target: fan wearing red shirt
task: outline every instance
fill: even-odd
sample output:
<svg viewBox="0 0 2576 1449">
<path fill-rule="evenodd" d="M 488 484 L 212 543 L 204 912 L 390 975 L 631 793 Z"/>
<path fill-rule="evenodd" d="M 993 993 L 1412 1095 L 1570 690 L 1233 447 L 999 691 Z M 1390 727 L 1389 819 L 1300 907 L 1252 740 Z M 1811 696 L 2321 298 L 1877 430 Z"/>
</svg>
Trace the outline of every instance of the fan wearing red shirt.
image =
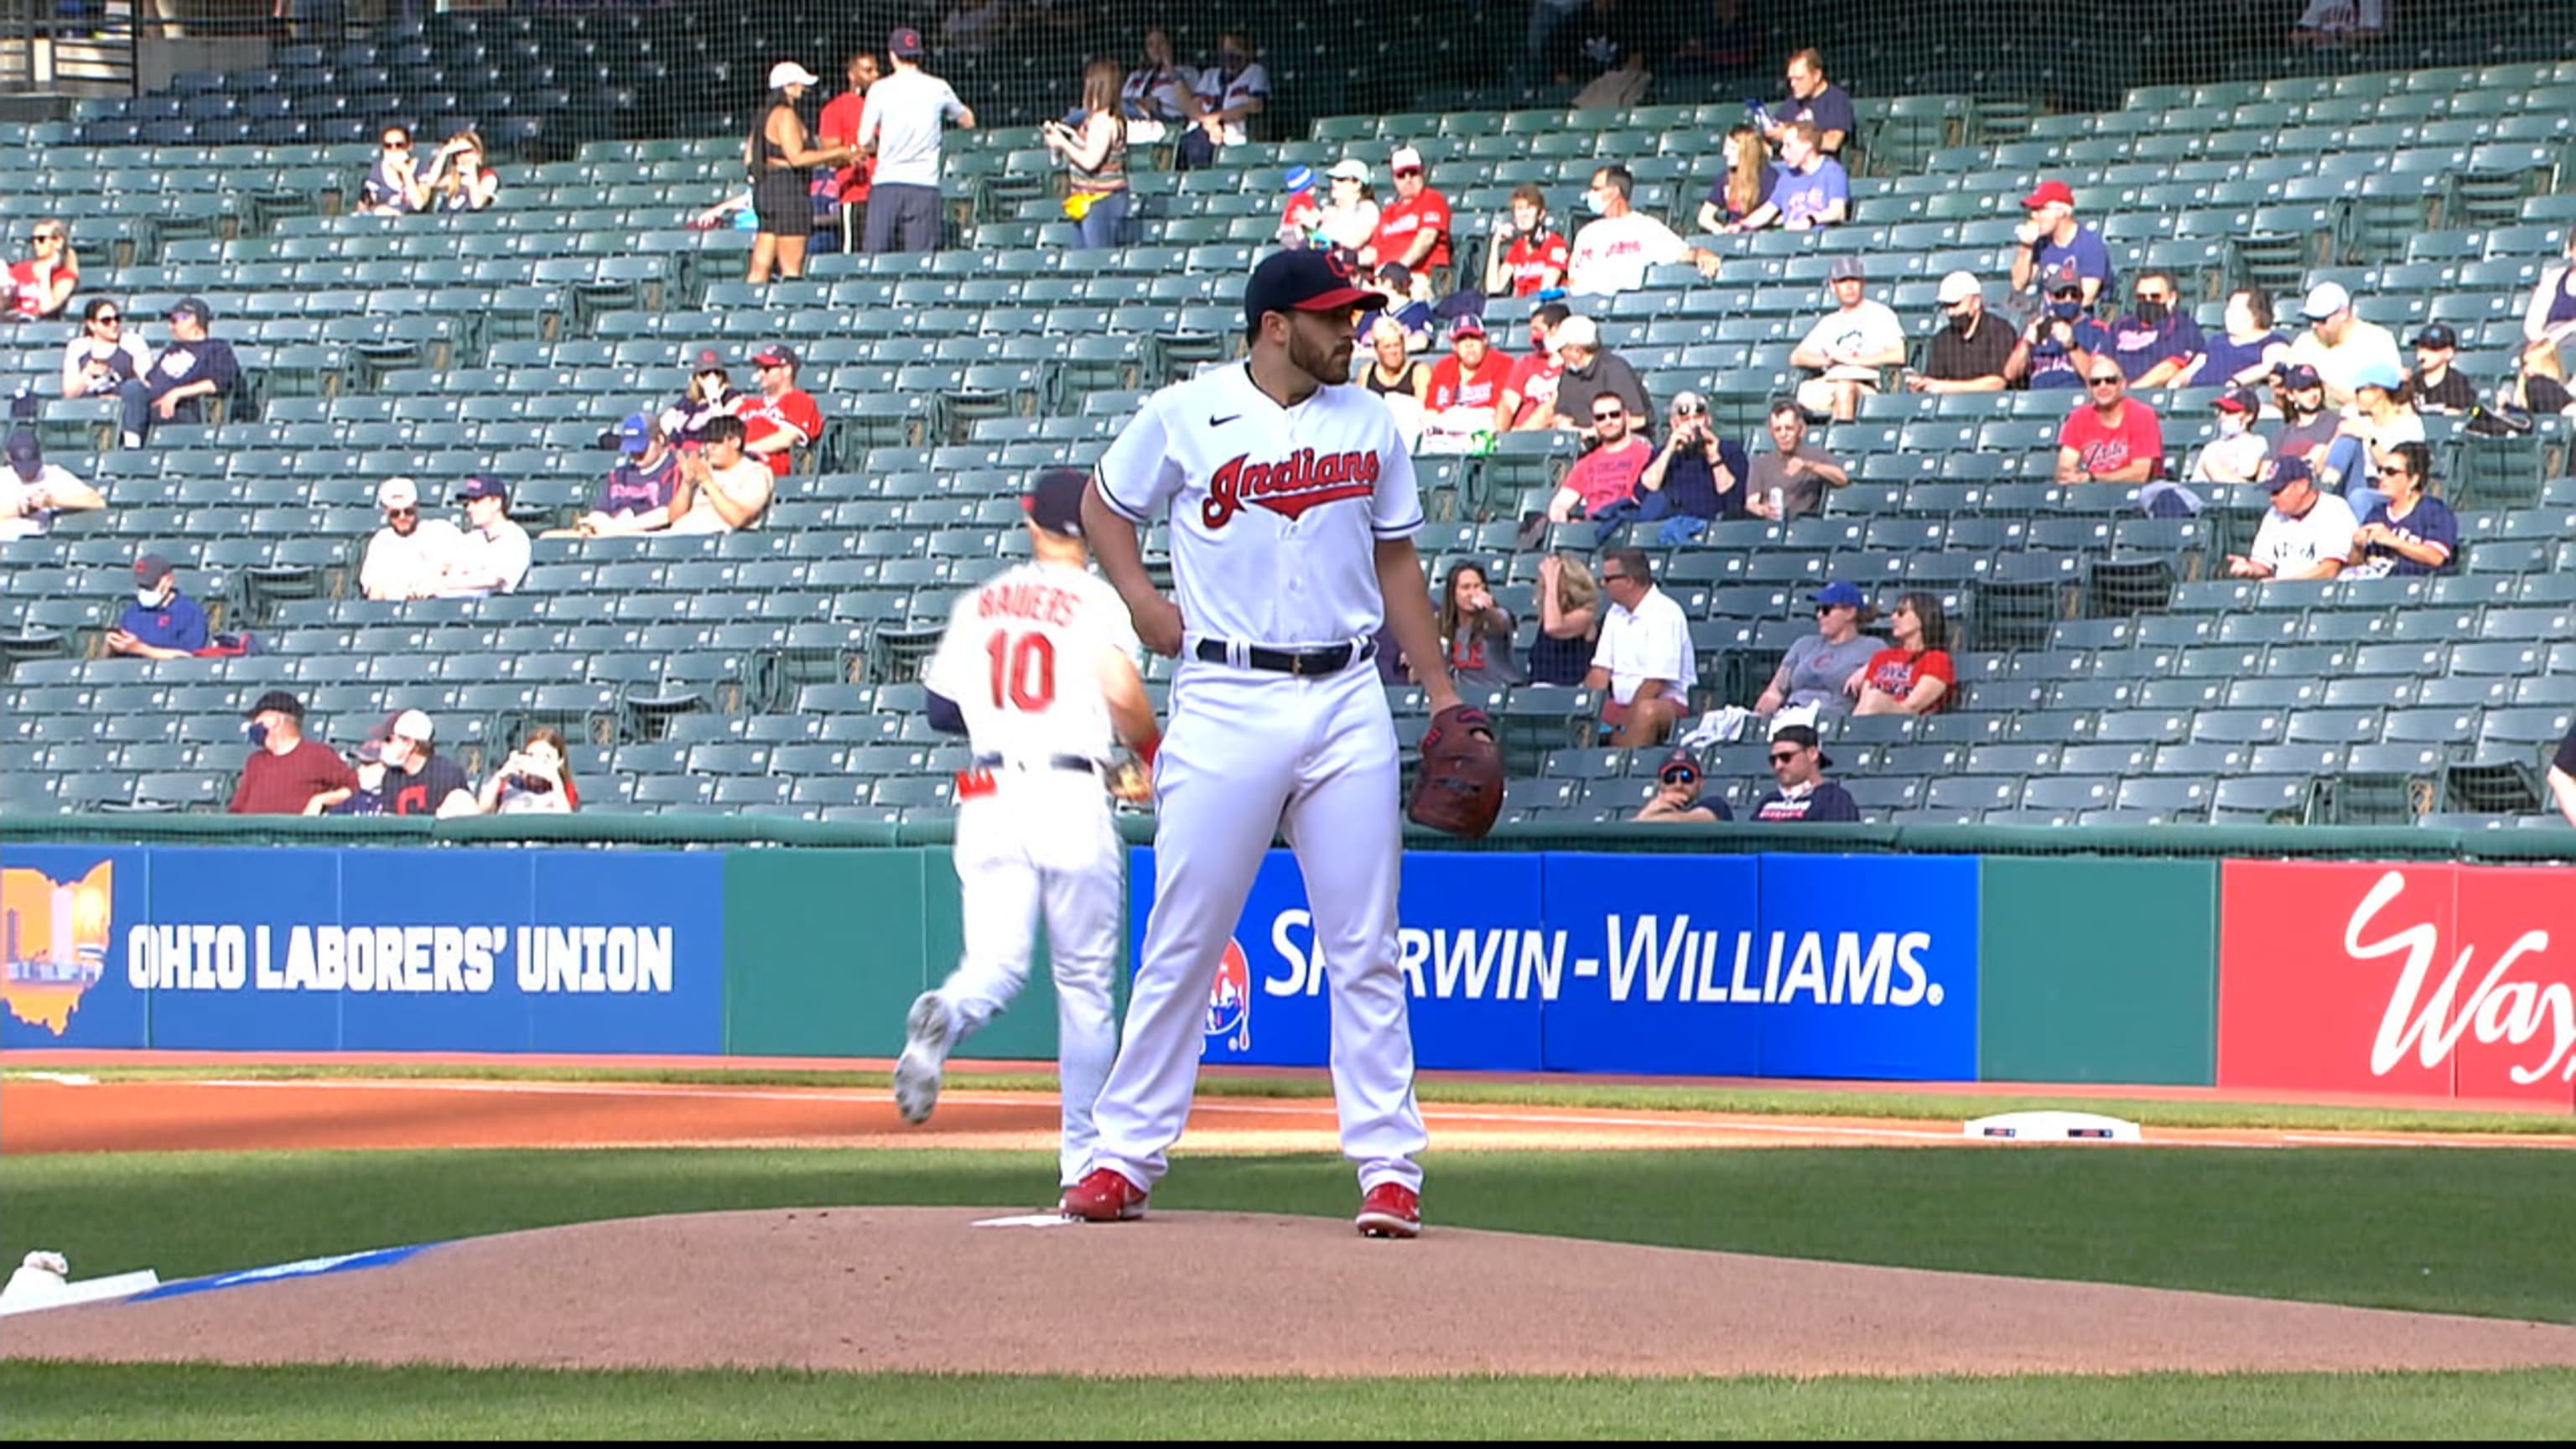
<svg viewBox="0 0 2576 1449">
<path fill-rule="evenodd" d="M 1534 310 L 1529 323 L 1532 351 L 1514 360 L 1497 409 L 1497 431 L 1540 430 L 1552 427 L 1556 389 L 1563 365 L 1553 349 L 1553 331 L 1573 314 L 1563 303 L 1549 302 Z"/>
<path fill-rule="evenodd" d="M 842 145 L 855 147 L 865 107 L 865 93 L 880 76 L 880 65 L 873 53 L 862 51 L 850 56 L 845 73 L 850 89 L 825 105 L 820 115 L 816 133 L 822 146 Z M 855 153 L 851 163 L 835 169 L 835 186 L 842 205 L 845 237 L 862 236 L 874 156 Z"/>
<path fill-rule="evenodd" d="M 790 471 L 793 447 L 816 445 L 822 430 L 822 418 L 816 400 L 794 385 L 799 362 L 797 354 L 785 344 L 773 344 L 750 358 L 757 372 L 759 392 L 739 398 L 733 413 L 745 424 L 745 455 L 766 463 L 776 477 L 784 478 Z"/>
<path fill-rule="evenodd" d="M 1948 629 L 1946 615 L 1936 593 L 1910 592 L 1902 595 L 1888 619 L 1892 647 L 1877 651 L 1845 686 L 1855 697 L 1854 714 L 1930 714 L 1947 708 L 1955 696 L 1955 669 L 1946 647 Z"/>
<path fill-rule="evenodd" d="M 2085 371 L 2088 402 L 2077 405 L 2062 427 L 2054 477 L 2059 484 L 2082 482 L 2142 483 L 2157 477 L 2163 453 L 2158 417 L 2148 405 L 2125 395 L 2126 380 L 2116 361 L 2105 354 L 2095 356 Z"/>
<path fill-rule="evenodd" d="M 1498 232 L 1493 240 L 1496 245 L 1508 239 L 1509 246 L 1489 245 L 1485 290 L 1489 295 L 1504 294 L 1523 297 L 1563 287 L 1570 258 L 1570 247 L 1565 236 L 1550 225 L 1543 192 L 1534 184 L 1522 183 L 1511 193 L 1509 229 Z"/>
<path fill-rule="evenodd" d="M 1389 159 L 1397 197 L 1380 208 L 1377 233 L 1371 245 L 1363 250 L 1361 261 L 1372 268 L 1392 262 L 1404 265 L 1411 274 L 1429 268 L 1449 268 L 1452 260 L 1450 238 L 1452 215 L 1449 203 L 1438 191 L 1428 188 L 1422 158 L 1412 146 L 1399 147 Z"/>
</svg>

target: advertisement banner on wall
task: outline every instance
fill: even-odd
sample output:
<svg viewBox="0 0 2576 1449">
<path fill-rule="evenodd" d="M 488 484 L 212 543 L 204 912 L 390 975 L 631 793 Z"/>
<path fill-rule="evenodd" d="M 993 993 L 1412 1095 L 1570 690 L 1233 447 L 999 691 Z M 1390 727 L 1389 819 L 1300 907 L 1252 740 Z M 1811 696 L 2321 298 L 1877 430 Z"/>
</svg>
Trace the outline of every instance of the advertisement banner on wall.
<svg viewBox="0 0 2576 1449">
<path fill-rule="evenodd" d="M 1978 866 L 1972 858 L 1423 853 L 1405 858 L 1398 954 L 1407 979 L 1418 1065 L 1431 1068 L 1969 1080 L 1976 1074 Z M 1316 1066 L 1329 1060 L 1328 985 L 1313 948 L 1313 921 L 1292 856 L 1276 850 L 1266 858 L 1210 992 L 1204 1059 L 1217 1063 Z M 1152 897 L 1152 851 L 1140 848 L 1132 863 L 1131 960 L 1141 962 Z"/>
<path fill-rule="evenodd" d="M 2396 1097 L 2510 1098 L 2576 1106 L 2576 872 L 2564 867 L 2234 861 L 2222 873 L 2218 1082 L 2221 1087 L 2351 1092 Z"/>
<path fill-rule="evenodd" d="M 6 1044 L 226 1049 L 714 1053 L 722 1050 L 722 857 L 671 852 L 306 850 L 170 848 L 97 852 L 11 848 L 8 859 L 10 987 Z M 68 953 L 56 921 L 71 923 Z"/>
</svg>

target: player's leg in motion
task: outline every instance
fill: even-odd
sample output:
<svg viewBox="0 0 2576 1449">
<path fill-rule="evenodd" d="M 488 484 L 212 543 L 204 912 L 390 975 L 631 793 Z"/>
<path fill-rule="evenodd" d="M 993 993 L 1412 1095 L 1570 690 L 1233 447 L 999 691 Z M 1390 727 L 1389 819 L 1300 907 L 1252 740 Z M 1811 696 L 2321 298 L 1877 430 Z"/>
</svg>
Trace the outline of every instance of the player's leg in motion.
<svg viewBox="0 0 2576 1449">
<path fill-rule="evenodd" d="M 1313 912 L 1316 947 L 1326 965 L 1330 997 L 1331 1067 L 1344 1155 L 1356 1164 L 1362 1192 L 1389 1182 L 1418 1194 L 1423 1174 L 1414 1160 L 1427 1141 L 1413 1092 L 1414 1060 L 1408 1020 L 1407 980 L 1398 963 L 1398 897 L 1401 838 L 1397 744 L 1382 690 L 1371 672 L 1357 669 L 1329 683 L 1335 689 L 1330 723 L 1317 732 L 1328 741 L 1303 761 L 1284 824 Z"/>
<path fill-rule="evenodd" d="M 1123 846 L 1106 811 L 1095 801 L 1089 802 L 1088 819 L 1073 817 L 1045 843 L 1047 865 L 1042 884 L 1050 961 L 1059 1018 L 1059 1069 L 1062 1122 L 1060 1183 L 1072 1187 L 1086 1170 L 1096 1141 L 1095 1106 L 1117 1052 L 1118 1028 L 1112 1002 L 1112 974 L 1117 962 L 1124 890 Z"/>
<path fill-rule="evenodd" d="M 963 946 L 960 963 L 941 986 L 918 997 L 907 1016 L 907 1042 L 894 1070 L 894 1091 L 899 1110 L 907 1122 L 924 1122 L 934 1109 L 947 1055 L 1006 1006 L 1025 984 L 1030 965 L 1031 937 L 1039 900 L 1039 875 L 1012 831 L 992 829 L 994 820 L 971 820 L 962 812 L 953 862 L 960 878 Z M 973 809 L 1009 808 L 998 799 L 973 802 Z"/>
<path fill-rule="evenodd" d="M 1157 757 L 1156 887 L 1117 1059 L 1097 1105 L 1098 1143 L 1090 1166 L 1110 1170 L 1149 1190 L 1166 1169 L 1166 1150 L 1181 1136 L 1194 1090 L 1212 981 L 1276 826 L 1308 728 L 1304 697 L 1292 684 L 1269 684 L 1214 665 L 1184 664 L 1174 691 L 1174 720 Z"/>
</svg>

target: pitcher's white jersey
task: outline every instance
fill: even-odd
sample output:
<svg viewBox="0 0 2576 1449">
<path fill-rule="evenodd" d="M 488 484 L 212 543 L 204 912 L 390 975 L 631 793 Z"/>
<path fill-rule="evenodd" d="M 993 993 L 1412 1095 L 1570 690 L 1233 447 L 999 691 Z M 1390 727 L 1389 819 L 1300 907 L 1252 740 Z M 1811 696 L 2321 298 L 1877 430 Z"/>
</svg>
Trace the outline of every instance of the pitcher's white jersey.
<svg viewBox="0 0 2576 1449">
<path fill-rule="evenodd" d="M 961 597 L 925 678 L 926 687 L 959 705 L 974 752 L 1042 762 L 1055 754 L 1108 760 L 1117 741 L 1098 676 L 1102 653 L 1115 652 L 1134 659 L 1142 652 L 1128 610 L 1111 585 L 1084 570 L 1030 561 L 1013 567 Z"/>
<path fill-rule="evenodd" d="M 1375 540 L 1411 537 L 1425 522 L 1415 474 L 1401 434 L 1384 402 L 1360 386 L 1324 386 L 1294 407 L 1282 408 L 1251 381 L 1248 364 L 1237 362 L 1164 389 L 1151 396 L 1096 466 L 1100 492 L 1113 511 L 1140 525 L 1168 511 L 1178 607 L 1192 636 L 1292 648 L 1370 639 L 1383 623 L 1383 603 L 1374 563 Z"/>
</svg>

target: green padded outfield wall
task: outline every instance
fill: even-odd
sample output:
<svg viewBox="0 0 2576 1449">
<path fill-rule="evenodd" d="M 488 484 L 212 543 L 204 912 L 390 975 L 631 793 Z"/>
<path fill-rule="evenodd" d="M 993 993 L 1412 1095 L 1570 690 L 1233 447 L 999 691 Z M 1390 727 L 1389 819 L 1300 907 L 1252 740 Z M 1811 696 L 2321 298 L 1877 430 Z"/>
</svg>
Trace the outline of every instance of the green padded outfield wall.
<svg viewBox="0 0 2576 1449">
<path fill-rule="evenodd" d="M 2077 859 L 1989 856 L 1982 863 L 1980 1077 L 1989 1081 L 2211 1085 L 2215 1080 L 2218 862 L 2209 860 Z"/>
</svg>

